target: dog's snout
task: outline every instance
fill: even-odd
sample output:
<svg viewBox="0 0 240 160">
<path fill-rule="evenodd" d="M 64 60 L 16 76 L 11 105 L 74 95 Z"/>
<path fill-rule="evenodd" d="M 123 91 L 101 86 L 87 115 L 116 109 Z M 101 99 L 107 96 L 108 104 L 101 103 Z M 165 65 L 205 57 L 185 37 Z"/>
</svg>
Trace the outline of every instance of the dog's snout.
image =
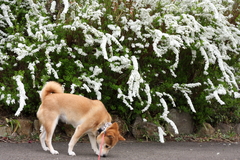
<svg viewBox="0 0 240 160">
<path fill-rule="evenodd" d="M 106 154 L 103 154 L 102 157 L 106 157 Z"/>
</svg>

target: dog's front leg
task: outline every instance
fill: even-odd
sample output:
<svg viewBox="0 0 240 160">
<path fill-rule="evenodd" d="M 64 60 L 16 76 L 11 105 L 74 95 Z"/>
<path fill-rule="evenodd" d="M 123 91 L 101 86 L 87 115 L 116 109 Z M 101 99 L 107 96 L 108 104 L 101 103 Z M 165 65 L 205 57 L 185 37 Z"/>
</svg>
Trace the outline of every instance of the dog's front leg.
<svg viewBox="0 0 240 160">
<path fill-rule="evenodd" d="M 68 145 L 68 154 L 72 156 L 75 156 L 76 155 L 74 151 L 73 153 L 73 148 L 76 143 L 78 140 L 79 139 L 75 137 L 77 136 L 73 136 L 76 135 L 74 134 L 71 139 Z M 76 133 L 76 131 L 74 132 Z"/>
<path fill-rule="evenodd" d="M 98 155 L 99 153 L 99 151 L 97 147 L 96 136 L 94 134 L 90 133 L 88 135 L 91 145 L 92 148 L 94 152 Z"/>
<path fill-rule="evenodd" d="M 68 154 L 72 156 L 75 156 L 76 155 L 74 151 L 73 153 L 74 144 L 75 145 L 79 139 L 83 134 L 86 130 L 83 125 L 79 125 L 76 129 L 68 145 Z"/>
</svg>

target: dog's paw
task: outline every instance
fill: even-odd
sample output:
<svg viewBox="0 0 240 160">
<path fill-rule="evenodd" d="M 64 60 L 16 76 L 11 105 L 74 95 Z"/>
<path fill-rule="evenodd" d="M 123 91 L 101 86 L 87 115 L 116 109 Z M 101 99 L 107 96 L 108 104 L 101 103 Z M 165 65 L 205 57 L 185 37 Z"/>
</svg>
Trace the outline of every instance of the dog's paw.
<svg viewBox="0 0 240 160">
<path fill-rule="evenodd" d="M 75 152 L 71 151 L 70 151 L 67 153 L 71 156 L 76 156 Z"/>
<path fill-rule="evenodd" d="M 59 152 L 55 150 L 52 151 L 51 152 L 50 150 L 51 154 L 55 155 L 59 154 Z"/>
<path fill-rule="evenodd" d="M 49 151 L 49 148 L 47 147 L 43 147 L 44 152 L 45 151 Z"/>
<path fill-rule="evenodd" d="M 94 150 L 95 154 L 98 155 L 99 155 L 99 150 Z"/>
</svg>

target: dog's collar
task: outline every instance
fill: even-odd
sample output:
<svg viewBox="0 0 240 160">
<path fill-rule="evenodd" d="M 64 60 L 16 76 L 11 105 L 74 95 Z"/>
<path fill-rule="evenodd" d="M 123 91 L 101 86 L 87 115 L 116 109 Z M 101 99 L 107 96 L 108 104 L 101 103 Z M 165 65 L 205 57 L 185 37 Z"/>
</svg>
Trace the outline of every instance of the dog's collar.
<svg viewBox="0 0 240 160">
<path fill-rule="evenodd" d="M 113 124 L 110 122 L 106 122 L 108 123 L 105 123 L 102 127 L 97 130 L 98 131 L 98 135 L 99 134 L 106 131 L 108 127 L 109 127 Z"/>
</svg>

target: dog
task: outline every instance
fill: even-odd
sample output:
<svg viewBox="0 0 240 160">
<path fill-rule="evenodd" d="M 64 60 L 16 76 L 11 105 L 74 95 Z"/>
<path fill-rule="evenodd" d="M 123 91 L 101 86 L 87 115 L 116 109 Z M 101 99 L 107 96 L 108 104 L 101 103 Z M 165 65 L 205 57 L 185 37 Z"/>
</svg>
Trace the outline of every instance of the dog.
<svg viewBox="0 0 240 160">
<path fill-rule="evenodd" d="M 82 96 L 72 94 L 64 93 L 63 88 L 59 83 L 52 81 L 47 82 L 41 91 L 40 96 L 42 102 L 37 112 L 37 116 L 40 122 L 41 126 L 40 131 L 41 129 L 40 137 L 39 135 L 41 145 L 44 151 L 48 151 L 49 150 L 51 154 L 59 154 L 59 152 L 53 148 L 52 143 L 52 137 L 57 124 L 59 120 L 69 124 L 76 128 L 74 133 L 68 145 L 68 154 L 72 156 L 77 155 L 73 151 L 74 146 L 82 135 L 87 133 L 93 150 L 97 155 L 104 157 L 108 155 L 109 150 L 113 148 L 119 140 L 125 140 L 119 132 L 119 125 L 115 122 L 111 123 L 112 119 L 110 115 L 101 101 L 97 100 L 92 100 Z M 97 148 L 101 148 L 101 150 Z"/>
</svg>

